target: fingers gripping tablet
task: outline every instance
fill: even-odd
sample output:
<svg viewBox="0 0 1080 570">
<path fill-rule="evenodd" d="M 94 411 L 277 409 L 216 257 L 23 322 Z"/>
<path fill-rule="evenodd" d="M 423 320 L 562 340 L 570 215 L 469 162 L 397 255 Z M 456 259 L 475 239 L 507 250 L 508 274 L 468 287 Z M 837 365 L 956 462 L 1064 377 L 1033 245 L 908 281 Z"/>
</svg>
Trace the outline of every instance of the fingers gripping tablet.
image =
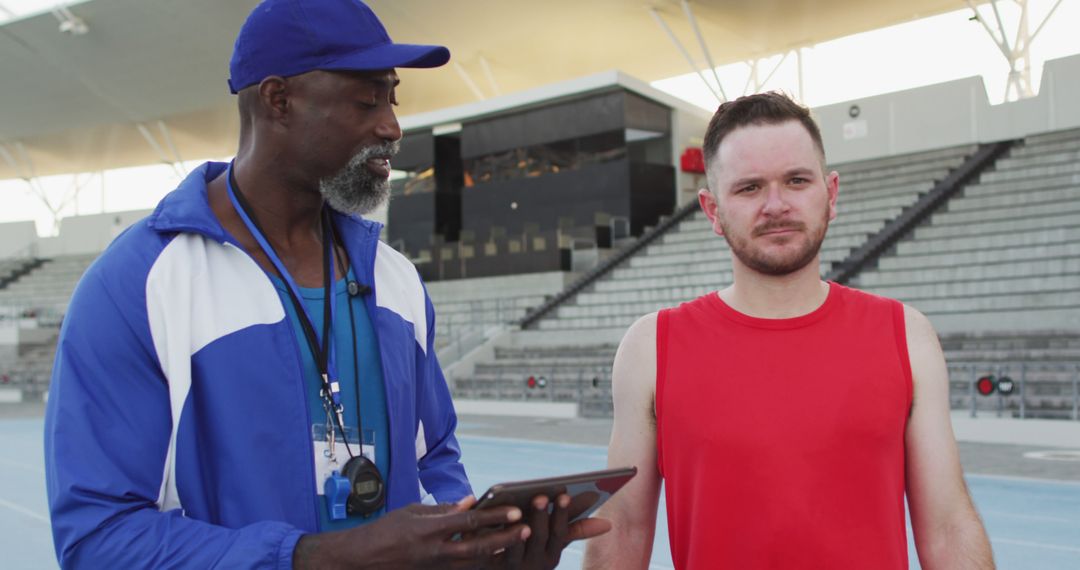
<svg viewBox="0 0 1080 570">
<path fill-rule="evenodd" d="M 532 500 L 539 495 L 545 495 L 553 503 L 560 494 L 567 494 L 572 499 L 568 510 L 571 523 L 588 517 L 636 474 L 636 467 L 623 468 L 581 473 L 540 479 L 500 483 L 493 486 L 483 494 L 473 508 L 482 509 L 500 506 L 517 506 L 525 513 L 531 509 Z"/>
</svg>

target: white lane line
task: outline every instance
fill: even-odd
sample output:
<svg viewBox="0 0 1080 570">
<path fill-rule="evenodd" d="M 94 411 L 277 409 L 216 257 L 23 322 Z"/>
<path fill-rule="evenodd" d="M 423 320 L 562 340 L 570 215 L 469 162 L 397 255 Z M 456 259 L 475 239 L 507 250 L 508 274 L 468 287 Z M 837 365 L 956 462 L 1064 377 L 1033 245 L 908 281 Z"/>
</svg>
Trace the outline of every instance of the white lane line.
<svg viewBox="0 0 1080 570">
<path fill-rule="evenodd" d="M 545 446 L 560 448 L 566 448 L 584 450 L 598 450 L 602 451 L 606 454 L 608 445 L 601 445 L 569 443 L 545 440 L 521 438 L 471 434 L 463 433 L 456 433 L 458 440 L 467 440 L 471 439 L 483 442 L 510 442 L 534 446 L 538 444 Z"/>
<path fill-rule="evenodd" d="M 1051 486 L 1056 485 L 1069 486 L 1071 487 L 1080 486 L 1080 481 L 1046 478 L 1027 477 L 1023 476 L 1000 475 L 972 473 L 965 473 L 965 478 L 980 480 L 996 480 L 1013 482 L 1032 483 L 1043 484 Z"/>
<path fill-rule="evenodd" d="M 45 523 L 49 523 L 49 518 L 45 516 L 21 506 L 7 501 L 3 499 L 0 499 L 0 506 L 4 507 Z"/>
<path fill-rule="evenodd" d="M 984 510 L 980 510 L 979 513 L 985 515 L 1013 518 L 1020 519 L 1041 521 L 1057 523 L 1072 524 L 1076 523 L 1076 520 L 1058 517 L 1035 515 L 1028 515 L 1012 513 L 1002 511 Z"/>
<path fill-rule="evenodd" d="M 1008 544 L 1013 545 L 1064 551 L 1067 552 L 1080 553 L 1080 548 L 1068 546 L 1011 539 L 995 538 L 991 538 L 991 542 L 996 543 Z"/>
</svg>

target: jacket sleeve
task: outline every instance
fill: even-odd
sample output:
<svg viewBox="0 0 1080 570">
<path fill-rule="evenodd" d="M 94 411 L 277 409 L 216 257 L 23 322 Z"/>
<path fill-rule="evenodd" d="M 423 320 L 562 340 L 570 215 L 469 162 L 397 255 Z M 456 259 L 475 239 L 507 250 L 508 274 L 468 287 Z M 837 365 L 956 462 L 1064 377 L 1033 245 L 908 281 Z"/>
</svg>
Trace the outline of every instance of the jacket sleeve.
<svg viewBox="0 0 1080 570">
<path fill-rule="evenodd" d="M 455 435 L 457 420 L 449 390 L 438 361 L 435 349 L 435 316 L 432 304 L 425 291 L 427 327 L 427 341 L 426 352 L 417 347 L 417 372 L 418 380 L 417 393 L 419 422 L 417 438 L 417 457 L 420 482 L 423 490 L 434 496 L 436 502 L 443 503 L 455 502 L 472 493 L 461 459 L 461 450 Z"/>
<path fill-rule="evenodd" d="M 260 522 L 235 530 L 188 518 L 180 509 L 161 512 L 158 504 L 172 428 L 168 388 L 153 347 L 146 316 L 145 291 L 131 279 L 105 275 L 100 258 L 81 280 L 69 306 L 58 343 L 45 419 L 45 458 L 47 491 L 55 549 L 60 565 L 65 568 L 291 568 L 292 552 L 303 531 L 281 522 Z"/>
</svg>

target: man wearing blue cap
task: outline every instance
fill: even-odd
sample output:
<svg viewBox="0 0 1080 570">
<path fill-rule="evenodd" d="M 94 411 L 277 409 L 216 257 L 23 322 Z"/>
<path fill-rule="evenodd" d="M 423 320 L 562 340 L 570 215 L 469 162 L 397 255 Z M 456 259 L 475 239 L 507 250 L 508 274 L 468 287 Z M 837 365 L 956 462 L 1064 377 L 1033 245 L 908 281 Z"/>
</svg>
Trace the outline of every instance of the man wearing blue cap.
<svg viewBox="0 0 1080 570">
<path fill-rule="evenodd" d="M 567 525 L 567 496 L 558 497 L 549 517 L 546 498 L 539 498 L 527 522 L 516 507 L 475 510 L 454 434 L 457 419 L 433 349 L 434 310 L 413 265 L 379 240 L 380 225 L 360 217 L 387 199 L 391 159 L 402 135 L 394 113 L 398 67 L 437 67 L 450 59 L 445 47 L 394 44 L 372 11 L 357 0 L 265 0 L 251 14 L 237 37 L 228 84 L 239 100 L 241 130 L 238 154 L 231 164 L 207 163 L 193 172 L 148 217 L 121 235 L 84 275 L 70 303 L 58 347 L 46 417 L 46 476 L 56 552 L 63 567 L 390 568 L 554 567 L 567 542 L 607 531 L 607 521 L 589 520 Z"/>
</svg>

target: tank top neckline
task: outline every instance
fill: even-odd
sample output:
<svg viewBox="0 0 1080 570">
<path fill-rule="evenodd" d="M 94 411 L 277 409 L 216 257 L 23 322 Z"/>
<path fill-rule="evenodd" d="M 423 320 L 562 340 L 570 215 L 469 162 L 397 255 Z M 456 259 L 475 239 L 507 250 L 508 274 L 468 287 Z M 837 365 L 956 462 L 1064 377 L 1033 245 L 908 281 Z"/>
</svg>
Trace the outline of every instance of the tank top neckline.
<svg viewBox="0 0 1080 570">
<path fill-rule="evenodd" d="M 735 323 L 755 328 L 774 330 L 788 330 L 802 328 L 813 324 L 821 320 L 842 303 L 842 286 L 834 282 L 828 281 L 829 289 L 825 301 L 817 308 L 806 314 L 795 317 L 774 319 L 751 316 L 738 311 L 730 306 L 719 296 L 719 292 L 715 291 L 706 296 L 708 302 L 708 306 L 722 317 Z"/>
</svg>

